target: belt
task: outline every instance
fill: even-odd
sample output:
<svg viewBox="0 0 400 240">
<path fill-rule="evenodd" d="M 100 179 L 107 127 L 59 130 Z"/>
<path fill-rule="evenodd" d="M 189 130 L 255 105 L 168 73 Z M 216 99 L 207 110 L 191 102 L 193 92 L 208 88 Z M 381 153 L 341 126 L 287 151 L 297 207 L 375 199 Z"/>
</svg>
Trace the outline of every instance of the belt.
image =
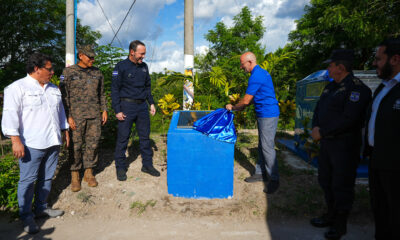
<svg viewBox="0 0 400 240">
<path fill-rule="evenodd" d="M 120 98 L 121 101 L 129 102 L 134 103 L 140 104 L 146 101 L 143 99 L 138 99 L 124 98 Z"/>
</svg>

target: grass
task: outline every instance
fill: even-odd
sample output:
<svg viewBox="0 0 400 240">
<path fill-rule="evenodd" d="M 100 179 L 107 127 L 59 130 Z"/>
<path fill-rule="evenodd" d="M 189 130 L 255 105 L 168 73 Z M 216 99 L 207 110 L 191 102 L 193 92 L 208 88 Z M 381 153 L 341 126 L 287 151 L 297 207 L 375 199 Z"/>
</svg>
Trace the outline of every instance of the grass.
<svg viewBox="0 0 400 240">
<path fill-rule="evenodd" d="M 92 200 L 90 199 L 94 196 L 86 192 L 82 191 L 83 192 L 79 192 L 77 196 L 78 199 L 81 200 L 82 203 L 89 204 L 94 204 L 96 203 Z"/>
<path fill-rule="evenodd" d="M 155 200 L 149 200 L 145 202 L 147 203 L 143 203 L 140 201 L 135 201 L 130 205 L 130 209 L 136 209 L 137 211 L 137 215 L 141 215 L 144 211 L 145 212 L 148 206 L 153 207 L 156 205 L 157 201 Z"/>
<path fill-rule="evenodd" d="M 289 151 L 277 142 L 276 149 L 281 183 L 280 188 L 276 194 L 268 196 L 268 215 L 273 216 L 310 217 L 319 215 L 325 211 L 325 202 L 323 192 L 319 185 L 317 178 L 316 171 L 312 169 L 308 170 L 298 169 L 293 168 L 284 161 L 282 151 Z M 257 158 L 258 153 L 257 149 L 258 145 L 258 139 L 257 135 L 242 134 L 238 134 L 238 140 L 235 149 L 235 161 L 239 164 L 247 169 L 254 168 Z M 355 199 L 351 216 L 356 221 L 370 221 L 372 218 L 370 207 L 369 192 L 367 186 L 363 185 L 357 185 L 355 189 Z M 284 132 L 277 132 L 277 138 L 291 138 L 293 137 Z M 238 179 L 242 180 L 245 176 L 239 174 Z M 257 209 L 253 209 L 253 214 L 257 215 Z"/>
</svg>

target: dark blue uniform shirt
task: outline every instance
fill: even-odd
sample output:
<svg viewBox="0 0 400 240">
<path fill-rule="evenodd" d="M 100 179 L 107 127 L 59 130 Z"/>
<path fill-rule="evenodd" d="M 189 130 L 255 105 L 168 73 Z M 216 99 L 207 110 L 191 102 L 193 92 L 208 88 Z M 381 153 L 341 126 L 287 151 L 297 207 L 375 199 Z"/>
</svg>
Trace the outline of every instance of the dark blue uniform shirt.
<svg viewBox="0 0 400 240">
<path fill-rule="evenodd" d="M 352 73 L 349 73 L 340 83 L 330 82 L 325 88 L 321 95 L 314 112 L 312 124 L 313 127 L 319 126 L 322 138 L 333 138 L 341 136 L 358 135 L 361 131 L 362 126 L 365 119 L 365 115 L 367 107 L 371 99 L 371 90 L 360 80 L 354 77 Z"/>
<path fill-rule="evenodd" d="M 147 64 L 146 63 L 136 64 L 127 58 L 116 65 L 112 74 L 111 96 L 112 100 L 112 106 L 116 114 L 117 113 L 121 112 L 120 103 L 122 98 L 126 98 L 140 100 L 147 100 L 149 104 L 155 104 L 151 92 L 151 81 Z"/>
</svg>

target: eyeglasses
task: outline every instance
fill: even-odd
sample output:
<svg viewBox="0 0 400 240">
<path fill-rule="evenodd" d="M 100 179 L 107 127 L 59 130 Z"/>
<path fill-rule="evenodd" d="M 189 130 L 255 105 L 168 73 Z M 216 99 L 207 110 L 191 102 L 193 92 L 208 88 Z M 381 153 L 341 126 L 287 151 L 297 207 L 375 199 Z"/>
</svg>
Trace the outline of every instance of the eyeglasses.
<svg viewBox="0 0 400 240">
<path fill-rule="evenodd" d="M 43 67 L 45 69 L 50 72 L 54 72 L 54 68 L 53 67 L 49 68 Z"/>
</svg>

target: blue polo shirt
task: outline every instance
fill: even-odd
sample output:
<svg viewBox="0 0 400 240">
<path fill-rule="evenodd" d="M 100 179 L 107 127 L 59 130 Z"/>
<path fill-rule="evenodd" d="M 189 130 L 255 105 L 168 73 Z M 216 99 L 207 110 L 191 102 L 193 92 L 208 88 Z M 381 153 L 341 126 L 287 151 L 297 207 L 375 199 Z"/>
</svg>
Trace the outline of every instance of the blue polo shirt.
<svg viewBox="0 0 400 240">
<path fill-rule="evenodd" d="M 256 65 L 251 72 L 251 75 L 248 81 L 248 86 L 245 94 L 248 94 L 254 96 L 253 102 L 254 101 L 256 116 L 259 118 L 263 118 L 278 117 L 280 112 L 279 111 L 278 101 L 277 101 L 272 80 L 272 79 L 269 73 L 258 65 Z"/>
</svg>

